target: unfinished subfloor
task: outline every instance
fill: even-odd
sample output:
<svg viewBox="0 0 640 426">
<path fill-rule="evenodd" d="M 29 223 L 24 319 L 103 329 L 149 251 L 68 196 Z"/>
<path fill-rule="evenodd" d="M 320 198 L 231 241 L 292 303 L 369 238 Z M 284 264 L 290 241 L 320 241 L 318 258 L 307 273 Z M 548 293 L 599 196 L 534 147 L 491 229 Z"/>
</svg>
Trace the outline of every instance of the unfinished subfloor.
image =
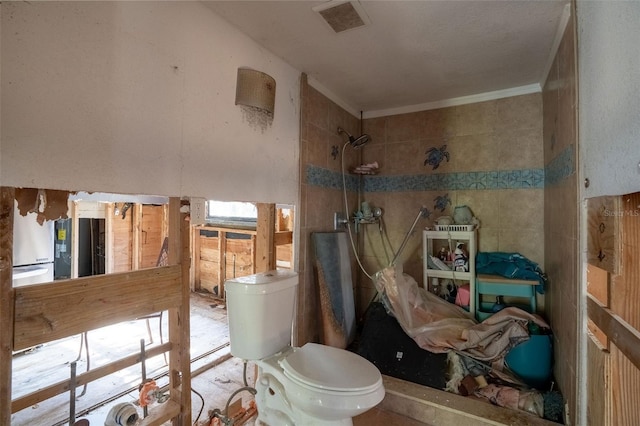
<svg viewBox="0 0 640 426">
<path fill-rule="evenodd" d="M 192 368 L 192 421 L 200 425 L 208 424 L 209 411 L 217 408 L 223 410 L 230 395 L 243 386 L 243 362 L 229 354 L 226 308 L 208 294 L 195 294 L 191 295 L 191 348 Z M 378 407 L 354 419 L 354 425 L 370 426 L 400 424 L 408 426 L 423 425 L 438 425 L 527 424 L 534 425 L 553 424 L 532 416 L 428 388 L 385 376 L 386 398 Z M 13 362 L 13 399 L 70 377 L 70 364 L 80 356 L 76 364 L 77 374 L 84 372 L 87 367 L 87 353 L 80 335 L 47 344 L 28 353 L 15 355 Z M 120 402 L 137 403 L 138 387 L 142 381 L 142 367 L 137 365 L 88 384 L 86 391 L 81 397 L 84 388 L 78 387 L 75 405 L 76 420 L 86 418 L 93 425 L 102 425 L 111 407 Z M 88 332 L 88 342 L 90 367 L 94 368 L 130 354 L 140 351 L 142 338 L 147 347 L 158 344 L 160 339 L 158 318 L 151 318 L 148 330 L 146 320 L 136 320 Z M 68 392 L 13 414 L 10 421 L 12 426 L 31 425 L 69 425 L 70 404 Z M 159 387 L 167 383 L 166 365 L 162 355 L 146 360 L 146 378 L 155 378 Z M 243 405 L 248 405 L 250 395 L 243 391 L 236 398 L 243 398 Z M 254 367 L 250 362 L 248 369 L 248 381 L 252 383 Z M 167 337 L 167 317 L 163 315 L 163 335 Z M 245 424 L 252 425 L 256 422 L 252 420 Z M 150 343 L 149 331 L 154 342 Z"/>
</svg>

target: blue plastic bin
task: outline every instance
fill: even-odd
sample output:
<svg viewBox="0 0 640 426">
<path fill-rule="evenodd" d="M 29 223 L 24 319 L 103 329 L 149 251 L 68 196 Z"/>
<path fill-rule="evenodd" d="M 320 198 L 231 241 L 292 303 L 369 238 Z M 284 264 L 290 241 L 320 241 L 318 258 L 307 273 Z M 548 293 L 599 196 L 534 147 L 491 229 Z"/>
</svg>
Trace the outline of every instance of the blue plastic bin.
<svg viewBox="0 0 640 426">
<path fill-rule="evenodd" d="M 517 345 L 508 352 L 505 358 L 505 362 L 509 369 L 514 373 L 528 385 L 540 389 L 545 388 L 551 380 L 553 359 L 552 334 L 546 335 L 531 335 L 528 340 Z"/>
</svg>

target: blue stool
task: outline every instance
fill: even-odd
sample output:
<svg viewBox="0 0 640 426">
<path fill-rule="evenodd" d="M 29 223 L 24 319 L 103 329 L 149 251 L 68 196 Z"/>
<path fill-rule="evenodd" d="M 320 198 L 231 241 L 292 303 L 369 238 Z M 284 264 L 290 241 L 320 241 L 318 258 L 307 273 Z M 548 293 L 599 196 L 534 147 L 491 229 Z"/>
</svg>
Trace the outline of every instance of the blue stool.
<svg viewBox="0 0 640 426">
<path fill-rule="evenodd" d="M 532 313 L 536 313 L 537 306 L 536 303 L 536 286 L 539 284 L 537 280 L 530 280 L 514 279 L 496 275 L 478 274 L 476 278 L 475 294 L 476 310 L 476 317 L 480 322 L 492 315 L 491 309 L 492 303 L 481 303 L 481 294 L 500 296 L 506 296 L 528 298 L 529 310 Z"/>
</svg>

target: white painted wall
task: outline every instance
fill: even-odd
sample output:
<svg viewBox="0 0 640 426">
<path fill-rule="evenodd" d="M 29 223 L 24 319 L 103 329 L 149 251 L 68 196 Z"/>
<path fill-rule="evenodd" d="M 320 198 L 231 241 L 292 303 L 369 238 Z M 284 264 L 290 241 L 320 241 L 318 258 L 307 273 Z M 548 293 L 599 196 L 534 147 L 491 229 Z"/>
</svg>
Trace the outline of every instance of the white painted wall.
<svg viewBox="0 0 640 426">
<path fill-rule="evenodd" d="M 590 185 L 582 194 L 587 198 L 605 195 L 618 195 L 640 191 L 640 1 L 584 1 L 580 0 L 577 4 L 579 83 L 579 134 L 580 164 L 584 178 L 589 178 Z"/>
<path fill-rule="evenodd" d="M 2 2 L 2 40 L 1 109 L 2 131 L 0 161 L 0 183 L 7 186 L 180 196 L 187 195 L 212 199 L 296 203 L 298 191 L 299 121 L 299 72 L 232 27 L 199 2 Z M 262 128 L 247 120 L 241 107 L 234 105 L 237 68 L 245 66 L 260 70 L 274 77 L 277 85 L 275 115 L 272 125 Z"/>
</svg>

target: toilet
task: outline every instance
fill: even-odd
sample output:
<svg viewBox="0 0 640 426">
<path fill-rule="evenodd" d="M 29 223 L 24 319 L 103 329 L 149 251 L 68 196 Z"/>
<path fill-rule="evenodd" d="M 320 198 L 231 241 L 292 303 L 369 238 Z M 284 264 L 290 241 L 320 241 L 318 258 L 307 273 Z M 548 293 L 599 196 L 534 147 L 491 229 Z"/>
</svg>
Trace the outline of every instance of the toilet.
<svg viewBox="0 0 640 426">
<path fill-rule="evenodd" d="M 259 421 L 271 426 L 290 425 L 352 425 L 352 418 L 372 408 L 382 401 L 385 393 L 380 372 L 372 363 L 357 354 L 338 348 L 312 343 L 297 348 L 290 345 L 298 276 L 292 271 L 278 270 L 232 279 L 225 282 L 231 354 L 244 360 L 255 362 L 258 367 L 258 375 L 255 386 L 257 391 L 256 400 Z"/>
</svg>

